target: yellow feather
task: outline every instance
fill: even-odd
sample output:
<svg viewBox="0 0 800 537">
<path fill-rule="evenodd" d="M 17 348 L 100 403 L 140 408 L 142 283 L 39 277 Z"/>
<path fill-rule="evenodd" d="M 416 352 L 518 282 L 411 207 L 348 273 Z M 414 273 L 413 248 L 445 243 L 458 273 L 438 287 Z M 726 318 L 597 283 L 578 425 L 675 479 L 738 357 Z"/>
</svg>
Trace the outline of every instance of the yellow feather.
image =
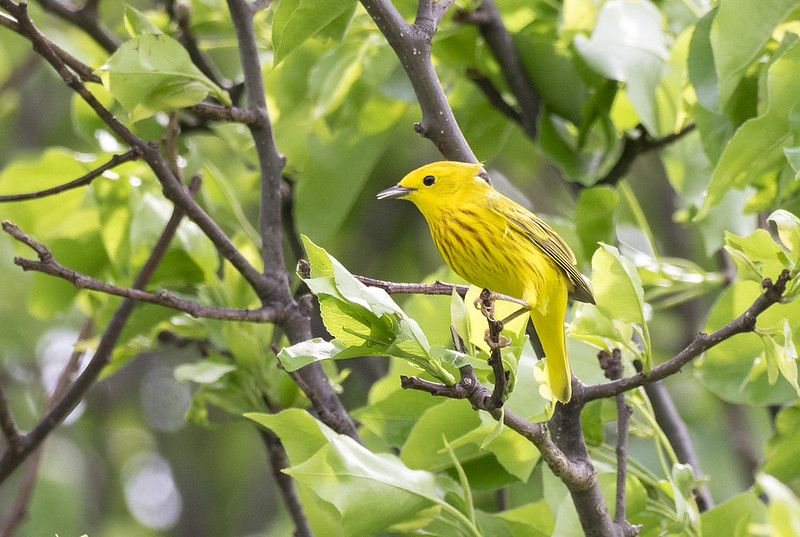
<svg viewBox="0 0 800 537">
<path fill-rule="evenodd" d="M 448 265 L 473 285 L 525 300 L 531 307 L 530 315 L 544 350 L 550 388 L 559 401 L 568 402 L 571 396 L 571 375 L 565 347 L 564 320 L 568 296 L 587 302 L 595 303 L 588 284 L 575 266 L 575 256 L 566 243 L 545 223 L 528 210 L 502 195 L 479 176 L 481 165 L 443 161 L 426 165 L 408 174 L 397 185 L 378 193 L 378 199 L 401 198 L 414 202 L 428 223 L 433 240 Z"/>
</svg>

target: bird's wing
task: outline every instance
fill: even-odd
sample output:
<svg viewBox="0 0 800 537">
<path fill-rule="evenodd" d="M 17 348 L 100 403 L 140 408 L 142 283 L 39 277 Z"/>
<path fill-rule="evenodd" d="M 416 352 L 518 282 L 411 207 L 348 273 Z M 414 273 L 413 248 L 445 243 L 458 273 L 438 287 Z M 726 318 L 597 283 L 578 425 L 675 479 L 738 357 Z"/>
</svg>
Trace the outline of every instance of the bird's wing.
<svg viewBox="0 0 800 537">
<path fill-rule="evenodd" d="M 564 270 L 573 286 L 569 296 L 576 300 L 593 304 L 595 303 L 592 292 L 584 277 L 576 267 L 576 259 L 573 252 L 562 238 L 547 224 L 529 211 L 509 200 L 490 196 L 488 200 L 489 207 L 503 216 L 512 227 L 527 237 L 538 247 L 555 261 L 558 266 Z"/>
</svg>

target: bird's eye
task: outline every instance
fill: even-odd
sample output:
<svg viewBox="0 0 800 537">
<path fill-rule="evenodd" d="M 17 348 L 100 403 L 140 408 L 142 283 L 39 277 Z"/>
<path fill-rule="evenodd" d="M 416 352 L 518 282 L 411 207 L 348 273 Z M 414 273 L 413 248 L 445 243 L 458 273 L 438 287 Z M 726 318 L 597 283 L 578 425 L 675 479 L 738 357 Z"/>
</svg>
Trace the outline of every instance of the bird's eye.
<svg viewBox="0 0 800 537">
<path fill-rule="evenodd" d="M 423 178 L 423 184 L 426 186 L 431 186 L 433 185 L 435 181 L 435 177 L 431 175 L 428 175 Z"/>
</svg>

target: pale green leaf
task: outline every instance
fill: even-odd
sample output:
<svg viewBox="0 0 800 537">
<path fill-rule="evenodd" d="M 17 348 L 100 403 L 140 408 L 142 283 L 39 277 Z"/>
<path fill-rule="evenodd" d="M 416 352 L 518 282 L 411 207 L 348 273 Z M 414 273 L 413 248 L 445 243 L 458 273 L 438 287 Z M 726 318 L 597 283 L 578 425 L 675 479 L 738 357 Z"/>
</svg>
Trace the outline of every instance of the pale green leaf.
<svg viewBox="0 0 800 537">
<path fill-rule="evenodd" d="M 767 221 L 771 221 L 776 225 L 779 238 L 788 251 L 792 254 L 792 260 L 796 266 L 800 261 L 800 218 L 785 210 L 779 209 L 768 216 Z"/>
<path fill-rule="evenodd" d="M 146 34 L 162 34 L 163 32 L 143 13 L 130 5 L 126 4 L 125 7 L 124 24 L 126 29 L 131 37 Z"/>
<path fill-rule="evenodd" d="M 726 0 L 719 3 L 716 15 L 711 25 L 710 38 L 719 86 L 719 100 L 722 106 L 726 106 L 751 63 L 757 59 L 776 27 L 796 5 L 796 0 Z"/>
<path fill-rule="evenodd" d="M 289 53 L 306 40 L 324 28 L 353 7 L 357 0 L 327 0 L 323 6 L 312 0 L 280 0 L 277 5 L 272 24 L 272 38 L 276 64 L 283 60 Z"/>
<path fill-rule="evenodd" d="M 174 373 L 175 379 L 181 382 L 186 382 L 190 381 L 200 384 L 211 384 L 220 380 L 224 375 L 237 369 L 236 365 L 219 363 L 204 360 L 199 362 L 187 364 L 181 364 L 175 368 Z"/>
<path fill-rule="evenodd" d="M 766 113 L 750 120 L 742 124 L 730 140 L 715 168 L 703 203 L 694 220 L 701 220 L 707 215 L 710 208 L 718 204 L 730 188 L 741 188 L 752 183 L 766 174 L 774 174 L 785 164 L 784 147 L 791 141 L 790 124 L 790 112 L 800 99 L 800 77 L 795 76 L 800 68 L 800 43 L 794 42 L 769 68 L 767 79 Z"/>
<path fill-rule="evenodd" d="M 587 39 L 581 35 L 576 36 L 574 43 L 579 54 L 597 72 L 608 78 L 626 83 L 626 92 L 640 120 L 652 134 L 662 130 L 659 124 L 655 96 L 668 55 L 666 44 L 666 36 L 662 28 L 662 17 L 660 11 L 648 1 L 611 0 L 603 4 L 591 38 Z"/>
<path fill-rule="evenodd" d="M 225 104 L 230 104 L 230 100 L 226 93 L 209 79 L 193 64 L 187 51 L 175 40 L 165 34 L 144 34 L 133 38 L 120 46 L 98 72 L 105 86 L 128 112 L 132 120 L 139 120 L 150 116 L 159 111 L 165 111 L 194 105 L 211 93 Z"/>
</svg>

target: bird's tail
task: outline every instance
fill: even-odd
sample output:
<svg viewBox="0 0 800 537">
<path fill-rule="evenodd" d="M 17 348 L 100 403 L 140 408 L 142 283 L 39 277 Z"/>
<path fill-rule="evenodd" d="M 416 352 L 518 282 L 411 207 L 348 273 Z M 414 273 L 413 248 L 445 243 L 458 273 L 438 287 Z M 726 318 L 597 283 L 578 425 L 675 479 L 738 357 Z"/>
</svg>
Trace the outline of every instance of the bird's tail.
<svg viewBox="0 0 800 537">
<path fill-rule="evenodd" d="M 544 351 L 550 388 L 557 399 L 562 403 L 566 403 L 570 400 L 572 392 L 571 387 L 571 373 L 566 351 L 564 324 L 567 302 L 567 292 L 562 295 L 552 296 L 547 306 L 547 311 L 543 313 L 535 306 L 530 313 L 533 324 L 542 345 Z"/>
</svg>

